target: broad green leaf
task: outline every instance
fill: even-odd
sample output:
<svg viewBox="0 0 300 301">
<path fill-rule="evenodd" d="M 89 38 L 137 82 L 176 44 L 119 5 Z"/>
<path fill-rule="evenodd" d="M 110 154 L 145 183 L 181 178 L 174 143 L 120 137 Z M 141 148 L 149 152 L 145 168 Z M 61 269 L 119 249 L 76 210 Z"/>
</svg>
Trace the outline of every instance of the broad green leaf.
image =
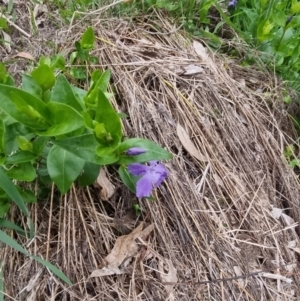
<svg viewBox="0 0 300 301">
<path fill-rule="evenodd" d="M 18 150 L 18 144 L 16 138 L 21 135 L 24 136 L 26 136 L 32 133 L 32 129 L 29 128 L 24 126 L 23 124 L 17 122 L 13 122 L 15 123 L 10 124 L 6 127 L 5 138 L 5 150 L 6 154 L 10 154 L 15 151 Z"/>
<path fill-rule="evenodd" d="M 300 12 L 300 2 L 298 1 L 293 1 L 292 5 L 291 6 L 291 14 L 296 14 Z"/>
<path fill-rule="evenodd" d="M 26 151 L 32 151 L 33 147 L 32 143 L 25 138 L 27 137 L 22 136 L 18 136 L 17 138 L 17 142 L 20 149 Z"/>
<path fill-rule="evenodd" d="M 278 10 L 274 10 L 272 14 L 272 18 L 275 24 L 279 25 L 277 26 L 285 27 L 287 18 L 288 16 L 282 11 Z"/>
<path fill-rule="evenodd" d="M 71 281 L 69 280 L 67 276 L 56 267 L 47 261 L 40 258 L 41 257 L 34 256 L 29 253 L 19 244 L 13 239 L 4 232 L 0 230 L 0 240 L 5 244 L 9 246 L 19 252 L 23 254 L 32 258 L 46 267 L 58 277 L 65 282 L 70 285 L 72 285 Z"/>
<path fill-rule="evenodd" d="M 68 105 L 74 109 L 79 112 L 83 112 L 83 108 L 76 98 L 74 93 L 72 87 L 63 75 L 59 75 L 56 80 L 56 82 L 53 88 L 51 100 L 52 102 L 63 103 L 67 105 Z"/>
<path fill-rule="evenodd" d="M 84 33 L 81 38 L 80 43 L 81 48 L 90 50 L 91 49 L 94 47 L 94 39 L 95 39 L 94 35 L 94 31 L 92 27 L 88 27 L 88 28 Z"/>
<path fill-rule="evenodd" d="M 138 177 L 136 177 L 130 174 L 125 166 L 120 166 L 118 170 L 119 175 L 122 181 L 127 187 L 130 190 L 134 193 L 136 193 L 136 184 L 138 180 Z"/>
<path fill-rule="evenodd" d="M 31 94 L 40 99 L 42 99 L 43 90 L 42 89 L 32 77 L 28 75 L 24 74 L 22 76 L 22 90 L 27 92 Z"/>
<path fill-rule="evenodd" d="M 95 127 L 92 119 L 88 112 L 83 112 L 82 114 L 83 116 L 86 128 L 93 130 L 94 130 L 94 126 Z"/>
<path fill-rule="evenodd" d="M 86 161 L 97 164 L 102 165 L 112 164 L 119 159 L 115 157 L 100 157 L 96 155 L 96 150 L 99 145 L 96 140 L 93 134 L 86 134 L 81 136 L 67 138 L 63 140 L 56 140 L 53 144 L 57 145 L 73 154 L 78 157 L 83 159 Z"/>
<path fill-rule="evenodd" d="M 60 54 L 56 54 L 58 55 L 55 55 L 51 63 L 51 66 L 50 66 L 52 70 L 58 69 L 61 70 L 65 70 L 65 63 L 66 65 L 64 57 Z"/>
<path fill-rule="evenodd" d="M 91 85 L 84 99 L 84 102 L 92 107 L 97 108 L 98 94 L 99 89 L 103 92 L 105 93 L 107 89 L 109 83 L 110 77 L 110 72 L 111 71 L 107 70 L 103 73 L 100 72 L 100 70 L 96 70 L 92 73 L 91 80 Z"/>
<path fill-rule="evenodd" d="M 41 56 L 39 62 L 40 67 L 42 65 L 46 65 L 50 67 L 51 65 L 51 58 L 47 56 Z"/>
<path fill-rule="evenodd" d="M 5 164 L 17 164 L 29 162 L 34 160 L 39 156 L 36 154 L 34 154 L 28 151 L 19 151 L 6 158 Z"/>
<path fill-rule="evenodd" d="M 103 124 L 105 128 L 107 133 L 108 133 L 104 139 L 96 139 L 104 146 L 109 146 L 118 145 L 121 140 L 122 134 L 122 127 L 120 119 L 117 112 L 114 109 L 110 102 L 101 90 L 98 90 L 98 104 L 95 119 L 99 124 Z"/>
<path fill-rule="evenodd" d="M 10 178 L 20 181 L 25 181 L 30 182 L 34 180 L 36 176 L 36 172 L 34 167 L 32 166 L 31 162 L 26 162 L 24 163 L 20 163 L 9 168 L 6 173 Z"/>
<path fill-rule="evenodd" d="M 117 151 L 120 156 L 120 160 L 119 158 L 118 164 L 125 164 L 123 165 L 131 164 L 137 162 L 148 162 L 152 160 L 165 160 L 172 159 L 172 155 L 167 151 L 160 146 L 153 142 L 145 139 L 139 138 L 133 138 L 125 141 L 121 143 L 117 150 Z M 134 156 L 130 156 L 125 154 L 125 153 L 128 149 L 133 147 L 137 147 L 142 148 L 146 150 L 146 153 L 140 155 Z"/>
<path fill-rule="evenodd" d="M 275 24 L 276 23 L 271 22 L 268 20 L 261 20 L 261 21 L 258 26 L 257 31 L 257 38 L 260 42 L 265 41 L 271 38 L 270 31 L 274 28 Z"/>
<path fill-rule="evenodd" d="M 79 158 L 75 156 L 71 153 L 60 147 L 55 144 L 51 149 L 48 156 L 47 161 L 47 166 L 49 174 L 51 178 L 58 187 L 61 193 L 64 194 L 68 191 L 72 184 L 76 179 L 79 175 L 83 169 L 85 162 L 84 160 Z"/>
<path fill-rule="evenodd" d="M 85 107 L 84 102 L 84 98 L 87 93 L 88 92 L 84 90 L 75 86 L 71 86 L 72 89 L 75 96 L 77 100 L 81 106 L 82 107 L 84 108 Z"/>
<path fill-rule="evenodd" d="M 27 208 L 24 203 L 16 187 L 15 186 L 2 169 L 0 167 L 0 186 L 6 193 L 17 205 L 23 213 L 25 216 L 29 217 L 29 214 Z"/>
<path fill-rule="evenodd" d="M 32 152 L 33 153 L 37 155 L 40 155 L 44 149 L 45 146 L 49 140 L 49 137 L 45 137 L 41 136 L 42 137 L 37 137 L 33 143 L 32 142 L 33 147 Z"/>
<path fill-rule="evenodd" d="M 50 67 L 50 66 L 46 64 L 43 64 L 39 66 L 34 70 L 32 71 L 31 75 L 33 78 L 43 90 L 44 91 L 48 90 L 48 89 L 52 88 L 55 83 L 55 76 L 53 71 Z"/>
<path fill-rule="evenodd" d="M 63 103 L 49 102 L 47 105 L 51 122 L 51 126 L 45 131 L 38 131 L 39 136 L 57 136 L 65 134 L 76 130 L 84 126 L 84 121 L 82 116 L 75 110 L 71 107 Z"/>
<path fill-rule="evenodd" d="M 88 186 L 94 183 L 96 180 L 99 174 L 100 170 L 100 166 L 96 164 L 90 162 L 86 162 L 84 166 L 83 171 L 77 180 L 80 186 L 84 186 L 82 187 Z"/>
<path fill-rule="evenodd" d="M 45 120 L 49 118 L 47 106 L 41 100 L 30 94 L 26 92 L 16 88 L 9 86 L 0 84 L 0 100 L 1 98 L 0 107 L 1 109 L 17 121 L 31 128 L 42 130 L 42 129 L 46 129 L 50 126 Z"/>
<path fill-rule="evenodd" d="M 26 203 L 36 203 L 37 201 L 37 199 L 33 191 L 29 189 L 22 189 L 19 187 L 17 187 L 17 188 L 19 192 L 22 197 L 23 201 Z"/>
<path fill-rule="evenodd" d="M 85 67 L 73 67 L 75 68 L 71 68 L 70 71 L 71 76 L 72 76 L 77 79 L 83 80 L 87 78 L 87 72 Z"/>
<path fill-rule="evenodd" d="M 26 236 L 26 232 L 20 227 L 14 223 L 10 221 L 6 220 L 2 218 L 0 218 L 0 227 L 3 227 L 9 229 L 14 230 L 20 234 L 24 236 Z"/>
</svg>

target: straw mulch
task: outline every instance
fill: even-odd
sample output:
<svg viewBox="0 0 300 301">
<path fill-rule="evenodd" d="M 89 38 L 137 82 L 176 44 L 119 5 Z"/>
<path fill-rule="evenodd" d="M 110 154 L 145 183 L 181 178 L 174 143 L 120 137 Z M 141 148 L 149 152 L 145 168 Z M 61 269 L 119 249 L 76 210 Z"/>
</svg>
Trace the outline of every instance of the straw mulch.
<svg viewBox="0 0 300 301">
<path fill-rule="evenodd" d="M 32 253 L 47 259 L 64 271 L 75 285 L 68 287 L 35 262 L 7 248 L 3 248 L 1 259 L 4 265 L 5 285 L 7 300 L 178 300 L 182 301 L 201 300 L 299 300 L 299 233 L 298 223 L 300 215 L 299 203 L 300 191 L 297 177 L 288 166 L 283 155 L 284 147 L 293 141 L 295 134 L 282 100 L 282 90 L 273 76 L 252 67 L 242 68 L 226 56 L 214 55 L 198 41 L 192 41 L 163 18 L 132 23 L 120 19 L 100 20 L 89 20 L 96 30 L 97 46 L 93 54 L 99 57 L 100 65 L 94 68 L 110 69 L 112 74 L 111 90 L 117 94 L 113 100 L 116 110 L 128 114 L 129 118 L 123 119 L 124 133 L 127 137 L 145 137 L 162 145 L 174 154 L 174 159 L 166 163 L 171 176 L 154 194 L 158 201 L 138 200 L 120 183 L 115 169 L 109 168 L 106 175 L 115 187 L 113 196 L 108 200 L 102 200 L 107 188 L 73 189 L 65 196 L 59 197 L 53 193 L 47 201 L 32 207 L 32 215 L 36 225 L 37 237 L 31 242 L 19 240 Z M 68 38 L 63 47 L 68 52 L 85 28 L 83 22 L 58 34 L 59 39 Z M 113 268 L 120 273 L 116 275 L 90 277 L 95 270 L 101 271 Z M 136 217 L 131 206 L 139 203 L 143 212 Z M 111 252 L 117 241 L 119 253 L 114 257 Z M 130 235 L 120 245 L 123 235 Z M 17 211 L 11 211 L 17 220 Z"/>
</svg>

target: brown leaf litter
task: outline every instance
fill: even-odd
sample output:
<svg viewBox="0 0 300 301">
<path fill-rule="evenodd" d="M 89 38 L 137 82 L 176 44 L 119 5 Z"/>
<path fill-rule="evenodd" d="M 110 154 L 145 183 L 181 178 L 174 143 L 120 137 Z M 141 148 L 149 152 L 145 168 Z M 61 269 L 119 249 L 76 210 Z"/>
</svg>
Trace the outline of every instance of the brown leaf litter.
<svg viewBox="0 0 300 301">
<path fill-rule="evenodd" d="M 157 190 L 155 202 L 142 199 L 139 203 L 142 211 L 138 217 L 133 214 L 132 206 L 139 201 L 121 184 L 114 169 L 108 169 L 116 193 L 104 203 L 93 189 L 73 190 L 65 196 L 31 207 L 31 213 L 37 229 L 37 236 L 31 243 L 12 233 L 31 253 L 44 257 L 48 254 L 49 260 L 63 270 L 75 285 L 67 287 L 47 271 L 31 260 L 7 248 L 3 248 L 1 258 L 4 268 L 6 295 L 19 300 L 178 300 L 182 301 L 203 300 L 299 300 L 299 246 L 300 191 L 297 177 L 287 165 L 282 154 L 285 146 L 293 141 L 296 137 L 282 101 L 283 91 L 274 77 L 253 67 L 241 67 L 228 57 L 211 53 L 200 40 L 192 42 L 159 14 L 156 19 L 132 23 L 119 19 L 89 19 L 90 23 L 96 28 L 97 46 L 92 55 L 99 56 L 100 64 L 94 68 L 110 69 L 112 73 L 112 90 L 116 92 L 113 102 L 116 109 L 131 116 L 123 120 L 125 135 L 129 137 L 145 137 L 162 145 L 174 154 L 174 159 L 166 163 L 171 175 L 165 184 Z M 63 49 L 70 49 L 85 28 L 81 23 L 58 34 L 58 38 L 68 37 Z M 99 277 L 89 277 L 93 272 L 107 267 L 123 272 Z M 16 209 L 12 208 L 10 217 L 15 221 L 23 222 Z M 143 224 L 152 225 L 146 230 L 142 230 Z M 125 226 L 120 228 L 120 220 Z"/>
</svg>

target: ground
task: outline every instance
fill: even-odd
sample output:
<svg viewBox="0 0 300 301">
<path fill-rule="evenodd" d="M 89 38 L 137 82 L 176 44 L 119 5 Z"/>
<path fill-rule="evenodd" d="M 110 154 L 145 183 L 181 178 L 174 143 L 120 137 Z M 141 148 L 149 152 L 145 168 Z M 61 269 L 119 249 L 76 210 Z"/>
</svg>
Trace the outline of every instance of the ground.
<svg viewBox="0 0 300 301">
<path fill-rule="evenodd" d="M 125 136 L 145 137 L 162 145 L 175 156 L 166 165 L 170 173 L 167 182 L 155 192 L 156 201 L 138 200 L 120 181 L 114 168 L 106 169 L 106 176 L 114 188 L 112 197 L 105 199 L 106 187 L 74 188 L 67 194 L 61 197 L 54 189 L 49 197 L 32 206 L 31 212 L 36 228 L 36 238 L 30 242 L 16 235 L 16 239 L 30 252 L 51 261 L 69 277 L 74 285 L 67 286 L 34 261 L 6 247 L 2 249 L 1 256 L 4 272 L 6 300 L 244 300 L 297 300 L 299 296 L 299 231 L 297 222 L 300 216 L 299 203 L 300 192 L 298 179 L 283 157 L 284 147 L 296 138 L 291 121 L 285 114 L 287 107 L 282 103 L 283 91 L 276 78 L 267 72 L 251 67 L 243 67 L 225 55 L 213 54 L 202 40 L 193 40 L 159 13 L 152 19 L 132 22 L 124 19 L 104 18 L 96 14 L 74 22 L 72 26 L 57 25 L 54 12 L 43 12 L 35 36 L 26 13 L 26 4 L 20 2 L 15 11 L 20 16 L 14 23 L 32 36 L 28 37 L 13 27 L 10 35 L 13 43 L 10 51 L 1 45 L 0 53 L 3 61 L 9 62 L 10 71 L 18 76 L 33 64 L 30 60 L 14 56 L 21 52 L 29 53 L 35 58 L 61 51 L 68 55 L 88 25 L 94 26 L 98 43 L 92 54 L 99 58 L 99 65 L 93 67 L 103 70 L 109 68 L 112 74 L 111 88 L 115 95 L 112 101 L 117 111 L 126 113 L 129 117 L 123 120 Z M 25 222 L 13 207 L 10 216 L 16 221 Z M 131 206 L 138 203 L 143 211 L 136 216 Z"/>
</svg>

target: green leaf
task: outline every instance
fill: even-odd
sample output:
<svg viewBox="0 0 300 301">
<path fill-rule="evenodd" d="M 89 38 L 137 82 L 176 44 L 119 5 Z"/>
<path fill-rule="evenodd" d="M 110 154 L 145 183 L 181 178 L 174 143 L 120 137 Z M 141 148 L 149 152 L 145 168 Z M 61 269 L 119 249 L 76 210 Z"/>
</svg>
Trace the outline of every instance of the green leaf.
<svg viewBox="0 0 300 301">
<path fill-rule="evenodd" d="M 300 2 L 296 1 L 293 1 L 291 8 L 291 14 L 296 14 L 300 12 Z"/>
<path fill-rule="evenodd" d="M 87 72 L 85 68 L 86 67 L 77 67 L 75 68 L 71 68 L 70 71 L 71 76 L 72 76 L 77 79 L 83 80 L 87 78 Z"/>
<path fill-rule="evenodd" d="M 33 143 L 32 144 L 33 146 L 32 153 L 37 155 L 41 155 L 41 154 L 43 151 L 46 145 L 49 140 L 49 137 L 45 137 L 41 136 L 42 137 L 37 137 Z"/>
<path fill-rule="evenodd" d="M 93 134 L 86 134 L 81 136 L 67 138 L 63 140 L 56 140 L 53 144 L 57 145 L 73 154 L 78 157 L 83 159 L 86 161 L 97 164 L 102 165 L 112 164 L 119 159 L 116 157 L 100 157 L 96 155 L 96 150 L 99 145 L 96 140 Z"/>
<path fill-rule="evenodd" d="M 72 285 L 71 281 L 69 280 L 67 276 L 56 267 L 47 261 L 40 258 L 36 256 L 34 256 L 29 253 L 20 245 L 13 239 L 4 232 L 0 230 L 0 240 L 5 244 L 9 246 L 19 252 L 23 254 L 32 258 L 46 267 L 63 281 L 70 285 Z"/>
<path fill-rule="evenodd" d="M 0 198 L 0 216 L 1 218 L 4 217 L 4 216 L 9 210 L 11 202 L 11 200 L 3 198 Z"/>
<path fill-rule="evenodd" d="M 55 82 L 55 76 L 53 70 L 47 64 L 43 64 L 39 66 L 34 70 L 32 71 L 31 75 L 33 78 L 43 90 L 44 91 L 48 90 L 48 89 L 52 88 Z"/>
<path fill-rule="evenodd" d="M 120 119 L 117 112 L 114 109 L 110 102 L 101 90 L 98 90 L 98 104 L 95 119 L 99 124 L 103 124 L 108 134 L 104 139 L 96 139 L 104 146 L 114 146 L 118 145 L 121 140 L 122 134 L 122 127 Z"/>
<path fill-rule="evenodd" d="M 10 156 L 6 158 L 5 164 L 17 164 L 29 162 L 34 160 L 39 156 L 36 154 L 34 154 L 30 152 L 26 151 L 19 151 Z"/>
<path fill-rule="evenodd" d="M 36 176 L 36 172 L 34 167 L 32 166 L 31 162 L 27 162 L 23 163 L 19 163 L 18 165 L 15 165 L 6 171 L 7 175 L 11 178 L 20 181 L 25 181 L 30 182 L 34 180 Z"/>
<path fill-rule="evenodd" d="M 10 124 L 6 127 L 5 138 L 5 150 L 6 154 L 10 154 L 15 151 L 18 150 L 18 144 L 16 138 L 21 135 L 23 136 L 27 136 L 28 134 L 32 133 L 32 129 L 29 128 L 18 122 L 13 122 L 15 123 Z"/>
<path fill-rule="evenodd" d="M 84 160 L 79 158 L 75 156 L 71 153 L 60 147 L 56 145 L 51 148 L 47 160 L 47 166 L 49 174 L 51 178 L 58 187 L 61 193 L 64 194 L 68 191 L 72 184 L 76 179 L 79 175 L 83 169 L 85 162 Z"/>
<path fill-rule="evenodd" d="M 8 75 L 5 65 L 2 63 L 0 63 L 0 82 L 1 84 L 5 83 L 8 76 Z"/>
<path fill-rule="evenodd" d="M 22 136 L 18 136 L 17 138 L 17 142 L 20 149 L 26 151 L 31 151 L 33 148 L 33 146 L 31 142 L 26 139 L 26 138 Z"/>
<path fill-rule="evenodd" d="M 58 55 L 55 55 L 51 63 L 51 66 L 50 66 L 52 70 L 58 69 L 61 70 L 65 70 L 65 61 L 64 57 L 60 54 L 56 54 Z"/>
<path fill-rule="evenodd" d="M 94 39 L 95 39 L 94 35 L 94 31 L 92 27 L 89 27 L 84 33 L 81 38 L 80 43 L 81 48 L 85 49 L 89 49 L 89 50 L 93 48 L 94 46 Z"/>
<path fill-rule="evenodd" d="M 96 70 L 92 73 L 91 80 L 91 85 L 84 99 L 84 102 L 88 105 L 95 108 L 97 107 L 98 94 L 99 88 L 102 92 L 106 92 L 109 83 L 110 77 L 110 72 L 111 71 L 107 70 L 103 73 L 102 74 L 100 70 Z"/>
<path fill-rule="evenodd" d="M 152 160 L 165 160 L 172 159 L 172 155 L 167 151 L 160 146 L 153 142 L 145 139 L 139 138 L 133 138 L 125 141 L 120 144 L 117 150 L 117 151 L 121 157 L 120 158 L 118 162 L 118 164 L 122 164 L 126 165 L 131 164 L 137 162 L 142 162 L 140 163 L 148 162 Z M 130 156 L 125 154 L 125 153 L 128 149 L 133 147 L 137 147 L 142 148 L 146 150 L 146 153 L 140 155 L 134 156 Z"/>
<path fill-rule="evenodd" d="M 42 99 L 43 90 L 42 89 L 32 77 L 28 75 L 24 74 L 22 76 L 22 90 L 27 92 L 31 94 L 40 99 Z"/>
<path fill-rule="evenodd" d="M 81 105 L 78 101 L 73 91 L 72 87 L 63 75 L 59 75 L 56 80 L 55 86 L 53 88 L 51 100 L 52 102 L 63 103 L 71 107 L 76 110 L 76 111 L 81 112 L 83 111 L 83 107 Z"/>
<path fill-rule="evenodd" d="M 77 180 L 78 180 L 79 185 L 84 187 L 87 186 L 92 185 L 96 180 L 99 174 L 100 170 L 100 166 L 96 164 L 90 162 L 86 162 L 84 166 L 83 171 Z"/>
<path fill-rule="evenodd" d="M 37 199 L 33 191 L 29 189 L 22 189 L 19 187 L 17 187 L 17 188 L 19 192 L 22 197 L 23 201 L 26 203 L 36 203 L 37 201 Z"/>
<path fill-rule="evenodd" d="M 7 24 L 7 20 L 5 18 L 1 17 L 0 18 L 0 29 L 2 29 L 7 30 L 8 28 Z"/>
<path fill-rule="evenodd" d="M 50 67 L 51 65 L 51 58 L 47 56 L 41 56 L 39 62 L 40 67 L 42 65 L 46 65 Z"/>
<path fill-rule="evenodd" d="M 19 89 L 9 86 L 0 84 L 0 97 L 1 101 L 0 104 L 0 108 L 10 116 L 17 121 L 31 128 L 42 130 L 43 129 L 47 129 L 50 125 L 45 121 L 49 117 L 48 113 L 48 109 L 46 105 L 43 101 L 28 93 Z"/>
<path fill-rule="evenodd" d="M 6 193 L 17 205 L 26 217 L 29 217 L 29 214 L 27 208 L 24 203 L 18 191 L 15 186 L 2 169 L 0 169 L 0 186 Z"/>
<path fill-rule="evenodd" d="M 37 133 L 41 136 L 57 136 L 65 134 L 76 130 L 84 126 L 84 121 L 82 116 L 75 110 L 71 107 L 63 103 L 49 102 L 47 105 L 49 112 L 51 122 L 51 126 L 45 131 L 38 131 Z"/>
<path fill-rule="evenodd" d="M 125 166 L 120 166 L 118 170 L 119 175 L 122 181 L 127 187 L 128 189 L 134 193 L 136 193 L 136 184 L 139 178 L 134 176 L 130 174 Z"/>
<path fill-rule="evenodd" d="M 287 18 L 288 16 L 282 11 L 278 10 L 274 10 L 272 14 L 272 18 L 275 24 L 279 25 L 277 26 L 285 27 Z"/>
<path fill-rule="evenodd" d="M 83 116 L 86 128 L 93 130 L 94 130 L 94 126 L 95 127 L 92 119 L 89 113 L 87 112 L 83 112 L 82 114 Z"/>
<path fill-rule="evenodd" d="M 14 230 L 20 234 L 24 236 L 26 236 L 26 233 L 22 228 L 15 224 L 9 221 L 2 218 L 0 218 L 0 227 L 3 227 L 9 229 Z"/>
</svg>

